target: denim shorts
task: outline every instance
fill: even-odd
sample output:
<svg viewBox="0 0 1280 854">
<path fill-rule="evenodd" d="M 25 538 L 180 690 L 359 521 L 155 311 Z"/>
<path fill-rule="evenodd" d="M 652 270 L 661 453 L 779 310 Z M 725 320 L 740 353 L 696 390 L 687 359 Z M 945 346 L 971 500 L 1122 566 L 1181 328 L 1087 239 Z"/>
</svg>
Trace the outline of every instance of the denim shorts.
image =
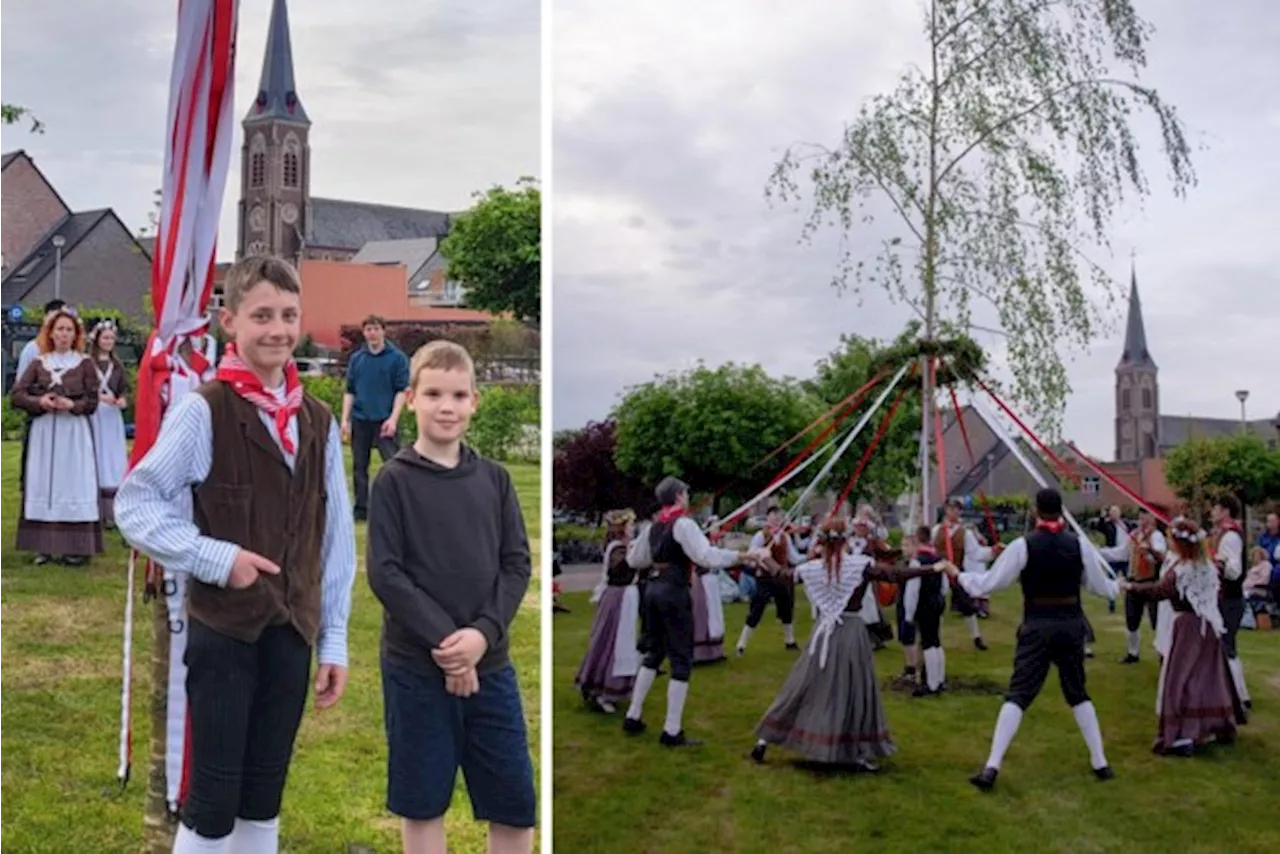
<svg viewBox="0 0 1280 854">
<path fill-rule="evenodd" d="M 515 669 L 510 665 L 481 676 L 479 692 L 466 699 L 447 694 L 442 674 L 427 675 L 381 659 L 384 700 L 384 719 L 389 749 L 387 807 L 395 815 L 412 820 L 432 820 L 443 816 L 451 805 L 458 769 L 462 770 L 475 819 L 518 828 L 535 827 L 536 803 L 526 727 Z"/>
</svg>

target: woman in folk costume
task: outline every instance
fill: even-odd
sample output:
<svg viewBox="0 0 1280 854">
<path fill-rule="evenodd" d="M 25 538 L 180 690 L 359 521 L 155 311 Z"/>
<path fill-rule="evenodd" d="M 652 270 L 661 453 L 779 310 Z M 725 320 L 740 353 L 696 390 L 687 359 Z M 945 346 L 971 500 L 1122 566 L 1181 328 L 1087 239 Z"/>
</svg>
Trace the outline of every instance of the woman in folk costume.
<svg viewBox="0 0 1280 854">
<path fill-rule="evenodd" d="M 1236 726 L 1245 722 L 1245 712 L 1228 668 L 1222 642 L 1226 629 L 1219 605 L 1220 583 L 1218 569 L 1208 560 L 1204 545 L 1208 535 L 1190 520 L 1181 520 L 1170 529 L 1175 556 L 1158 582 L 1121 582 L 1121 589 L 1137 598 L 1171 602 L 1174 617 L 1163 656 L 1157 692 L 1156 711 L 1160 723 L 1153 747 L 1156 753 L 1189 756 L 1199 747 L 1212 740 L 1226 743 L 1235 740 Z"/>
<path fill-rule="evenodd" d="M 725 632 L 725 618 L 718 571 L 695 565 L 696 576 L 691 590 L 693 606 L 694 640 L 694 664 L 708 664 L 726 660 L 723 647 Z M 709 541 L 714 545 L 720 546 L 724 534 L 718 531 L 709 534 Z"/>
<path fill-rule="evenodd" d="M 62 308 L 47 315 L 37 339 L 39 354 L 13 386 L 10 394 L 14 406 L 32 414 L 25 468 L 23 504 L 17 532 L 17 549 L 37 553 L 37 566 L 60 557 L 63 564 L 77 566 L 104 550 L 99 510 L 99 493 L 92 431 L 90 419 L 99 404 L 98 377 L 91 361 L 83 354 L 83 327 L 72 313 Z"/>
<path fill-rule="evenodd" d="M 845 520 L 833 519 L 824 522 L 819 536 L 821 557 L 802 564 L 796 571 L 819 610 L 819 618 L 806 651 L 794 665 L 782 689 L 757 726 L 758 741 L 751 754 L 756 762 L 763 762 L 768 743 L 790 748 L 810 761 L 828 764 L 850 764 L 862 771 L 878 771 L 875 759 L 891 755 L 896 749 L 886 723 L 874 667 L 871 636 L 860 614 L 864 593 L 873 580 L 901 584 L 910 579 L 942 571 L 945 561 L 926 568 L 908 569 L 877 563 L 865 554 L 850 554 L 846 549 L 847 536 Z"/>
<path fill-rule="evenodd" d="M 97 372 L 99 404 L 91 417 L 97 467 L 101 520 L 105 527 L 111 527 L 114 521 L 113 506 L 115 493 L 126 472 L 128 459 L 123 414 L 131 390 L 124 366 L 114 352 L 117 338 L 117 328 L 113 322 L 106 319 L 95 326 L 89 336 L 89 357 Z"/>
<path fill-rule="evenodd" d="M 634 537 L 635 513 L 630 510 L 615 510 L 606 515 L 606 545 L 603 558 L 604 588 L 598 599 L 587 651 L 574 680 L 588 706 L 594 710 L 612 713 L 616 711 L 615 703 L 630 698 L 640 660 L 637 643 L 640 595 L 635 582 L 636 573 L 626 562 L 627 546 Z"/>
</svg>

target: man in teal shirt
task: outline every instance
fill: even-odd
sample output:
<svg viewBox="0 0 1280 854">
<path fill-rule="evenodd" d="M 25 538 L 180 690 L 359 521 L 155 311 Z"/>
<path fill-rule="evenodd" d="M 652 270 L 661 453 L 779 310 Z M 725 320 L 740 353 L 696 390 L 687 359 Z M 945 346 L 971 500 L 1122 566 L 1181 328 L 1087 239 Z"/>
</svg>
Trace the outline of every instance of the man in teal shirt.
<svg viewBox="0 0 1280 854">
<path fill-rule="evenodd" d="M 357 520 L 367 519 L 369 487 L 368 471 L 372 448 L 376 446 L 384 464 L 399 451 L 397 424 L 404 405 L 409 381 L 409 363 L 404 353 L 385 339 L 385 319 L 372 315 L 363 320 L 362 328 L 365 344 L 352 355 L 348 362 L 340 425 L 343 439 L 351 443 L 353 452 L 354 514 Z"/>
</svg>

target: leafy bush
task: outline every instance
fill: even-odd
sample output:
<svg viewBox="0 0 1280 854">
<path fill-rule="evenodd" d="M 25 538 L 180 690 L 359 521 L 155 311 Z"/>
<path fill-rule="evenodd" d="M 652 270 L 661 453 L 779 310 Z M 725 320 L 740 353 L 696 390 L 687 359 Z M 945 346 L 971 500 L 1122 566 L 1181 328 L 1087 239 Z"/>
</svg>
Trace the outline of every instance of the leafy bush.
<svg viewBox="0 0 1280 854">
<path fill-rule="evenodd" d="M 2 434 L 4 440 L 14 440 L 21 439 L 27 417 L 23 411 L 13 406 L 8 396 L 4 396 L 0 405 L 0 414 L 2 414 Z"/>
</svg>

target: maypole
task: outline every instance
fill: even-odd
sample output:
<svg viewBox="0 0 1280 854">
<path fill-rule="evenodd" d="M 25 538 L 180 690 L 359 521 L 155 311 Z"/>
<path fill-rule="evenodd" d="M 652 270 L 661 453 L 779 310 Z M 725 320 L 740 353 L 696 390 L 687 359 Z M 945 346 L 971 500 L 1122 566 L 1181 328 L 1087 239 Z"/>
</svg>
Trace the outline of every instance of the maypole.
<svg viewBox="0 0 1280 854">
<path fill-rule="evenodd" d="M 168 106 L 160 218 L 153 253 L 151 293 L 155 323 L 139 368 L 135 436 L 130 465 L 136 465 L 155 442 L 167 408 L 211 375 L 211 354 L 195 343 L 208 329 L 207 307 L 212 292 L 217 236 L 234 134 L 233 99 L 238 0 L 180 0 Z M 177 668 L 185 641 L 182 595 L 185 581 L 147 560 L 144 601 L 153 600 L 153 635 L 150 770 L 144 822 L 144 850 L 167 853 L 173 844 L 174 818 L 184 793 L 186 715 L 174 715 L 175 707 L 185 711 L 185 687 Z M 130 669 L 131 623 L 126 622 L 120 777 L 122 785 L 128 782 L 131 764 Z M 137 554 L 130 552 L 130 584 Z"/>
</svg>

